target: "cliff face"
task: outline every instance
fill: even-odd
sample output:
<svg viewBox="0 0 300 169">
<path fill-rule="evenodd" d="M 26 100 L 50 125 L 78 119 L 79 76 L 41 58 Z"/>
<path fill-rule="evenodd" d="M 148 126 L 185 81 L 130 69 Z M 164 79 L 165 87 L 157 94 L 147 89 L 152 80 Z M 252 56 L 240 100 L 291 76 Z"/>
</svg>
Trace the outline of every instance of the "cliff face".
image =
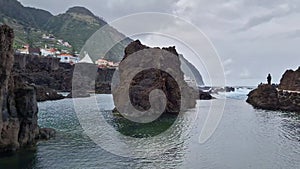
<svg viewBox="0 0 300 169">
<path fill-rule="evenodd" d="M 13 73 L 12 70 L 14 62 L 13 49 L 12 47 L 14 35 L 13 30 L 7 26 L 0 26 L 0 96 L 0 152 L 9 151 L 13 151 L 21 147 L 34 144 L 39 139 L 44 138 L 48 138 L 56 133 L 51 129 L 40 129 L 37 123 L 37 116 L 38 110 L 36 96 L 36 92 L 35 87 L 23 82 L 22 78 L 16 74 Z"/>
<path fill-rule="evenodd" d="M 128 45 L 125 50 L 125 55 L 123 60 L 119 66 L 119 84 L 115 86 L 113 93 L 114 101 L 117 109 L 122 112 L 122 110 L 127 110 L 127 107 L 123 105 L 128 105 L 128 101 L 125 97 L 121 97 L 124 90 L 124 84 L 129 84 L 129 96 L 131 104 L 139 111 L 145 111 L 150 109 L 150 98 L 149 100 L 150 93 L 156 89 L 163 91 L 166 97 L 166 105 L 164 113 L 173 114 L 178 114 L 182 110 L 195 107 L 197 95 L 195 90 L 188 86 L 184 80 L 183 73 L 180 68 L 180 60 L 175 47 L 161 48 L 163 49 L 155 48 L 150 48 L 142 44 L 137 40 Z M 143 69 L 141 70 L 143 71 L 137 72 L 131 68 Z M 153 67 L 160 67 L 147 69 L 144 68 L 150 65 Z M 132 55 L 129 62 L 126 58 L 130 56 Z M 139 51 L 146 52 L 140 55 L 139 55 Z M 174 74 L 169 74 L 168 72 L 172 72 Z M 129 78 L 133 76 L 133 80 Z M 155 98 L 159 100 L 162 98 Z M 177 75 L 175 77 L 171 75 Z"/>
<path fill-rule="evenodd" d="M 279 89 L 286 90 L 296 91 L 300 91 L 300 68 L 299 66 L 298 70 L 295 71 L 291 70 L 287 70 L 284 74 L 280 81 Z"/>
<path fill-rule="evenodd" d="M 200 73 L 195 66 L 186 59 L 180 54 L 179 56 L 181 63 L 182 66 L 184 64 L 188 67 L 181 66 L 182 71 L 186 74 L 185 75 L 191 78 L 195 78 L 195 80 L 198 86 L 204 86 L 204 82 L 202 77 Z"/>
<path fill-rule="evenodd" d="M 274 86 L 265 84 L 261 85 L 259 85 L 257 89 L 255 89 L 248 94 L 248 97 L 247 102 L 254 106 L 254 107 L 259 108 L 270 110 L 278 110 L 300 112 L 300 67 L 299 69 L 295 71 L 291 70 L 286 71 L 282 77 L 280 83 L 279 87 L 277 88 Z"/>
<path fill-rule="evenodd" d="M 0 60 L 1 58 L 0 67 L 0 85 L 1 83 L 0 90 L 0 132 L 1 130 L 0 137 L 0 149 L 3 149 L 9 146 L 13 147 L 14 146 L 19 146 L 18 139 L 18 132 L 20 123 L 17 119 L 17 114 L 14 100 L 12 98 L 13 92 L 12 88 L 9 88 L 13 83 L 11 76 L 11 72 L 14 60 L 13 61 L 12 41 L 14 37 L 13 32 L 11 29 L 3 25 L 0 29 Z M 9 112 L 9 107 L 13 107 L 11 114 L 13 118 L 8 122 Z"/>
<path fill-rule="evenodd" d="M 111 94 L 111 84 L 114 73 L 116 69 L 105 69 L 99 68 L 97 72 L 96 82 L 95 85 L 95 89 L 97 94 Z"/>
<path fill-rule="evenodd" d="M 59 95 L 54 91 L 71 92 L 72 88 L 72 83 L 74 71 L 74 66 L 67 63 L 60 63 L 59 58 L 37 56 L 31 55 L 25 55 L 15 54 L 14 70 L 13 71 L 21 77 L 25 81 L 29 83 L 37 86 L 37 97 L 38 101 L 52 100 L 59 99 L 63 99 L 62 95 Z M 111 82 L 115 69 L 113 68 L 108 69 L 100 68 L 94 72 L 98 73 L 90 80 L 95 82 L 95 87 L 96 93 L 101 94 L 111 94 Z M 97 65 L 91 64 L 92 67 L 96 67 Z M 48 92 L 51 95 L 47 95 Z"/>
<path fill-rule="evenodd" d="M 72 86 L 71 82 L 72 80 L 73 68 L 70 64 L 66 64 L 60 63 L 58 58 L 29 55 L 22 55 L 16 54 L 15 57 L 14 72 L 18 73 L 23 79 L 29 83 L 32 83 L 36 85 L 43 86 L 53 89 L 61 91 L 70 91 Z"/>
</svg>

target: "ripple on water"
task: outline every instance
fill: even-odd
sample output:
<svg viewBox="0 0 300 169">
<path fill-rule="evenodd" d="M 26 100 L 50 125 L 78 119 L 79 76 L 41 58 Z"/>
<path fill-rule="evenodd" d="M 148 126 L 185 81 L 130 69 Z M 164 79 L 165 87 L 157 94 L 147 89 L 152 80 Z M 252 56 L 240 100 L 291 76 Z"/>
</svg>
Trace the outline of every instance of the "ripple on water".
<svg viewBox="0 0 300 169">
<path fill-rule="evenodd" d="M 210 139 L 204 144 L 198 144 L 199 135 L 205 118 L 205 113 L 209 111 L 211 101 L 204 101 L 198 102 L 200 113 L 196 119 L 194 115 L 195 110 L 191 110 L 183 116 L 179 116 L 175 125 L 164 137 L 156 137 L 146 143 L 147 147 L 139 142 L 134 143 L 132 146 L 142 152 L 146 148 L 157 156 L 147 156 L 136 158 L 121 157 L 110 153 L 100 147 L 91 140 L 84 132 L 77 118 L 73 105 L 73 99 L 71 99 L 39 103 L 39 124 L 43 127 L 51 127 L 57 129 L 57 137 L 51 141 L 39 142 L 36 150 L 4 158 L 0 158 L 0 168 L 11 168 L 11 166 L 29 166 L 29 168 L 118 168 L 122 169 L 133 168 L 189 168 L 193 169 L 210 168 L 276 168 L 294 169 L 300 166 L 300 128 L 299 115 L 293 115 L 280 112 L 256 110 L 242 100 L 236 100 L 228 99 L 226 105 L 222 119 L 216 131 Z M 113 108 L 113 104 L 111 95 L 97 95 L 97 101 L 101 108 L 100 112 L 104 114 Z M 82 108 L 87 115 L 91 114 L 95 111 L 95 107 L 88 108 L 90 105 Z M 116 140 L 108 140 L 117 149 L 121 149 L 120 145 L 116 144 Z M 121 124 L 113 124 L 117 127 L 122 127 Z M 27 158 L 21 158 L 25 153 Z M 108 120 L 110 116 L 107 114 Z"/>
</svg>

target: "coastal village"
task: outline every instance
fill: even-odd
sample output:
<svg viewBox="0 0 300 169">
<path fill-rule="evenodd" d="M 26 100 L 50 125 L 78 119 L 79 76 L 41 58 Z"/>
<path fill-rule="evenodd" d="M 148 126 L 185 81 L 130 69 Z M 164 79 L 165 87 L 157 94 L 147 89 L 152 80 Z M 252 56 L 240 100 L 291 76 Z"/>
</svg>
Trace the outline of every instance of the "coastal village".
<svg viewBox="0 0 300 169">
<path fill-rule="evenodd" d="M 16 49 L 15 48 L 15 53 L 20 54 L 28 54 L 36 56 L 48 57 L 52 57 L 59 58 L 61 63 L 68 63 L 72 65 L 78 63 L 80 63 L 80 56 L 78 52 L 74 50 L 73 46 L 68 42 L 61 39 L 57 39 L 54 35 L 50 34 L 49 35 L 43 34 L 41 38 L 41 40 L 40 45 L 43 41 L 43 47 L 33 47 L 28 44 L 25 45 L 20 48 Z M 99 68 L 115 68 L 119 66 L 118 62 L 115 63 L 111 61 L 104 59 L 99 59 L 93 64 L 97 64 Z M 87 54 L 88 55 L 89 54 L 85 53 L 85 58 Z"/>
<path fill-rule="evenodd" d="M 300 167 L 300 70 L 297 44 L 294 35 L 290 37 L 270 39 L 269 35 L 277 35 L 290 32 L 295 20 L 288 18 L 288 14 L 273 22 L 266 20 L 258 25 L 246 25 L 254 17 L 248 13 L 255 13 L 259 9 L 258 17 L 271 12 L 282 12 L 282 7 L 293 7 L 298 4 L 280 3 L 267 4 L 255 3 L 250 4 L 225 2 L 217 5 L 209 4 L 209 8 L 216 9 L 222 16 L 233 9 L 236 22 L 229 23 L 231 30 L 239 30 L 245 27 L 239 34 L 219 28 L 209 22 L 205 23 L 207 29 L 214 28 L 210 35 L 225 33 L 233 36 L 231 45 L 219 44 L 225 57 L 219 57 L 216 49 L 207 36 L 198 36 L 199 30 L 196 25 L 204 23 L 192 19 L 206 13 L 205 4 L 192 3 L 193 8 L 188 9 L 193 12 L 188 17 L 193 23 L 179 19 L 186 14 L 178 11 L 176 15 L 157 13 L 144 13 L 123 18 L 121 24 L 111 24 L 84 7 L 101 5 L 101 14 L 109 16 L 122 16 L 128 9 L 147 10 L 149 5 L 154 7 L 161 6 L 160 2 L 151 4 L 147 3 L 93 2 L 87 3 L 73 2 L 78 5 L 56 15 L 50 13 L 65 8 L 72 4 L 51 1 L 26 3 L 27 8 L 18 0 L 0 0 L 0 169 L 37 168 L 187 168 L 195 169 L 218 168 L 254 168 L 295 169 Z M 150 23 L 150 29 L 158 25 L 162 33 L 178 33 L 183 36 L 169 40 L 140 36 L 129 31 L 148 29 Z M 188 45 L 155 47 L 148 46 L 140 41 L 150 42 L 154 46 L 189 40 L 196 42 L 191 47 L 199 47 L 199 50 L 192 50 Z M 103 31 L 90 44 L 86 41 L 93 33 L 104 27 L 113 28 Z M 177 11 L 186 7 L 187 3 L 170 3 L 166 6 L 176 7 Z M 262 38 L 256 38 L 254 43 L 248 43 L 247 38 L 258 32 Z M 120 39 L 106 54 L 102 52 Z M 125 35 L 129 34 L 143 39 L 135 40 Z M 34 8 L 43 4 L 48 11 Z M 232 21 L 232 18 L 221 17 L 222 21 Z M 122 28 L 122 23 L 127 26 L 129 32 Z M 164 25 L 157 24 L 157 16 Z M 221 71 L 214 70 L 220 63 Z M 143 50 L 148 50 L 143 54 L 136 57 Z M 300 10 L 292 8 L 294 13 Z M 245 77 L 244 70 L 249 71 Z M 181 29 L 187 26 L 192 29 Z M 187 54 L 181 56 L 180 51 Z M 279 28 L 276 24 L 283 24 Z M 186 52 L 185 48 L 193 52 Z M 283 28 L 288 24 L 287 30 Z M 152 17 L 156 20 L 147 19 Z M 234 86 L 224 86 L 230 84 Z"/>
</svg>

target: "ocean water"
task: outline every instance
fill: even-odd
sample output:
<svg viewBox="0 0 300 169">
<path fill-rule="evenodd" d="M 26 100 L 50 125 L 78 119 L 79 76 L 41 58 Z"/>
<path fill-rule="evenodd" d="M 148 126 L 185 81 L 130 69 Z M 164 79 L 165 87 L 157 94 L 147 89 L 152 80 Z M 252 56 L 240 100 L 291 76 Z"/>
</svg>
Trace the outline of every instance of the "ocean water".
<svg viewBox="0 0 300 169">
<path fill-rule="evenodd" d="M 14 153 L 4 157 L 0 157 L 0 168 L 33 168 L 38 169 L 47 168 L 102 168 L 106 169 L 111 168 L 115 169 L 138 168 L 159 168 L 222 169 L 227 168 L 238 169 L 242 168 L 285 169 L 293 169 L 300 168 L 300 116 L 296 114 L 288 112 L 267 111 L 255 109 L 244 101 L 249 89 L 239 89 L 234 92 L 216 94 L 217 99 L 209 101 L 197 101 L 197 108 L 189 110 L 185 115 L 177 117 L 179 120 L 174 124 L 175 128 L 170 134 L 175 137 L 171 137 L 166 141 L 162 141 L 158 139 L 152 139 L 147 149 L 149 154 L 127 157 L 117 155 L 97 144 L 86 134 L 80 124 L 74 109 L 74 103 L 72 99 L 67 99 L 56 101 L 43 102 L 39 103 L 39 123 L 41 127 L 51 127 L 57 129 L 57 137 L 51 140 L 39 142 L 37 146 L 33 148 Z M 226 98 L 226 103 L 221 120 L 216 130 L 210 138 L 204 143 L 199 144 L 199 136 L 208 112 L 212 103 L 224 101 Z M 96 95 L 96 99 L 100 103 L 96 105 L 90 105 L 89 98 L 83 98 L 76 100 L 87 104 L 80 110 L 86 112 L 87 117 L 94 115 L 93 111 L 97 111 L 96 107 L 100 107 L 100 112 L 97 113 L 104 115 L 111 125 L 119 126 L 118 121 L 114 121 L 110 111 L 113 107 L 112 95 Z M 122 138 L 114 137 L 110 138 L 114 138 L 108 141 L 113 149 L 117 151 L 125 148 L 119 143 Z M 156 125 L 147 129 L 155 131 L 162 126 Z M 143 130 L 128 127 L 133 131 L 138 132 L 143 132 Z M 143 146 L 136 144 L 134 148 L 138 149 Z M 107 139 L 108 137 L 99 136 L 100 138 Z M 196 117 L 195 112 L 199 112 Z"/>
</svg>

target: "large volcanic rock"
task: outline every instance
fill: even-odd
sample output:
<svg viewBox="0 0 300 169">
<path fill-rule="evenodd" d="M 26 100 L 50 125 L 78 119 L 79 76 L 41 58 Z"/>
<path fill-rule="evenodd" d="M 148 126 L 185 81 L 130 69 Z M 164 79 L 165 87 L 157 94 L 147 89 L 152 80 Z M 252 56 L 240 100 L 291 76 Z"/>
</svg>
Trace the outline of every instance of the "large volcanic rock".
<svg viewBox="0 0 300 169">
<path fill-rule="evenodd" d="M 248 94 L 248 97 L 247 102 L 254 106 L 254 107 L 259 108 L 271 110 L 275 110 L 278 109 L 279 103 L 278 97 L 278 93 L 276 87 L 271 85 L 265 84 L 261 85 L 259 85 L 257 89 L 255 89 Z"/>
<path fill-rule="evenodd" d="M 13 74 L 12 71 L 14 61 L 13 50 L 12 46 L 13 42 L 14 34 L 12 29 L 5 25 L 0 27 L 0 96 L 0 152 L 9 151 L 13 151 L 21 147 L 32 145 L 40 138 L 48 138 L 54 135 L 55 131 L 52 129 L 43 130 L 38 127 L 37 121 L 38 117 L 37 116 L 38 110 L 36 96 L 36 92 L 35 87 L 23 82 L 22 78 L 17 74 Z M 44 135 L 40 136 L 42 130 Z"/>
<path fill-rule="evenodd" d="M 265 84 L 259 85 L 257 89 L 255 89 L 248 94 L 248 97 L 247 102 L 254 106 L 254 107 L 259 108 L 270 110 L 278 110 L 300 112 L 300 67 L 299 69 L 295 71 L 291 70 L 286 71 L 281 79 L 280 84 L 278 88 L 275 87 L 277 86 L 269 85 Z"/>
<path fill-rule="evenodd" d="M 298 70 L 295 71 L 291 70 L 287 70 L 284 74 L 280 81 L 279 89 L 286 90 L 296 91 L 300 91 L 300 68 L 299 66 Z"/>
<path fill-rule="evenodd" d="M 178 114 L 182 110 L 195 107 L 196 102 L 196 98 L 198 98 L 198 92 L 194 89 L 188 86 L 184 79 L 184 75 L 180 67 L 180 59 L 175 47 L 161 48 L 150 48 L 142 44 L 137 40 L 128 45 L 125 50 L 125 55 L 119 66 L 119 83 L 113 89 L 113 95 L 115 104 L 118 110 L 122 109 L 125 110 L 122 106 L 126 107 L 130 103 L 127 99 L 128 96 L 120 97 L 125 88 L 129 83 L 129 94 L 130 102 L 134 107 L 136 109 L 140 111 L 146 111 L 151 108 L 149 96 L 153 90 L 158 89 L 164 93 L 167 99 L 166 106 L 163 113 L 170 114 Z M 156 66 L 160 68 L 144 68 L 150 65 Z M 127 57 L 131 57 L 131 61 L 127 61 Z M 157 97 L 157 102 L 160 102 L 161 98 Z M 142 71 L 136 72 L 137 69 L 141 69 Z M 119 104 L 122 108 L 117 107 Z M 172 75 L 167 72 L 172 72 Z M 176 74 L 176 77 L 172 76 Z M 131 80 L 130 77 L 134 77 Z"/>
</svg>

